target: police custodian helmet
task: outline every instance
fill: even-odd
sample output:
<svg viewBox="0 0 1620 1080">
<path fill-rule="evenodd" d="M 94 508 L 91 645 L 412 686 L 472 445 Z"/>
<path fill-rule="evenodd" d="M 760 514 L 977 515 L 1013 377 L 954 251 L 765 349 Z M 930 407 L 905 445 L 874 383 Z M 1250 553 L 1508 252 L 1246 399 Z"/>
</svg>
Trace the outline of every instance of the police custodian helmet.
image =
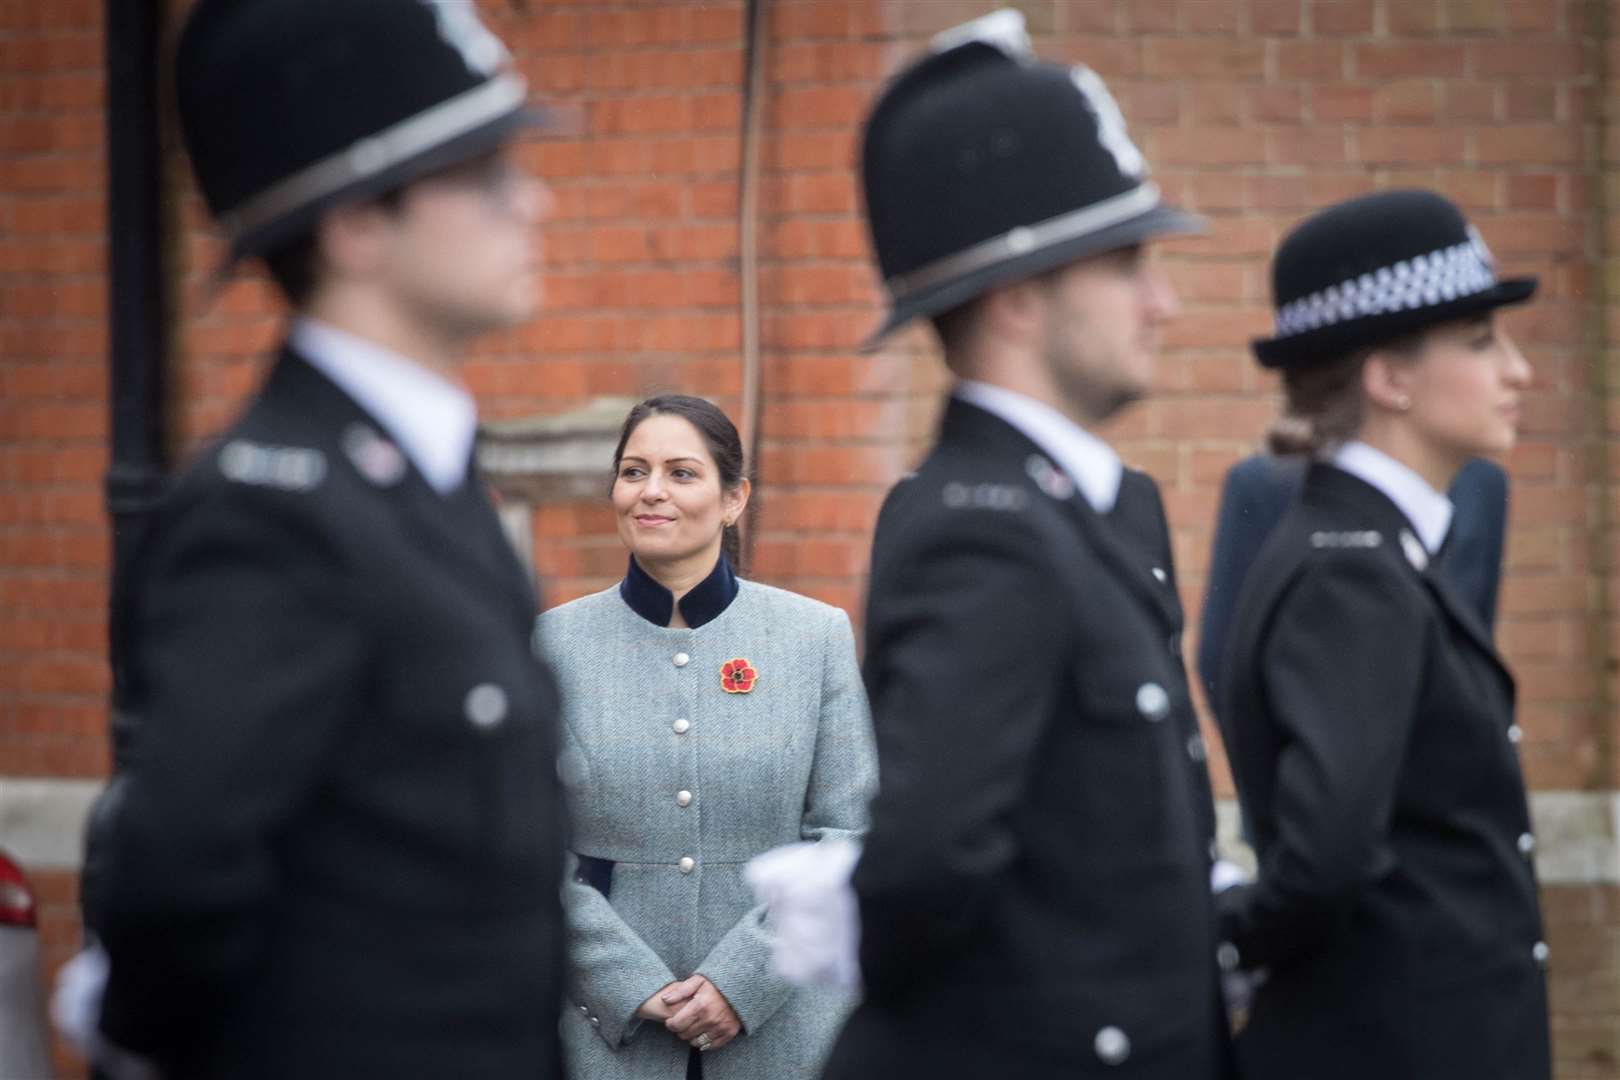
<svg viewBox="0 0 1620 1080">
<path fill-rule="evenodd" d="M 883 92 L 867 120 L 862 145 L 862 179 L 872 242 L 890 300 L 889 311 L 868 346 L 912 318 L 943 313 L 995 287 L 1160 234 L 1198 231 L 1200 220 L 1164 205 L 1114 101 L 1099 76 L 1084 66 L 1065 67 L 1036 60 L 1019 13 L 1008 8 L 936 36 L 929 54 L 900 73 Z"/>
<path fill-rule="evenodd" d="M 510 55 L 465 0 L 197 0 L 184 26 L 176 52 L 175 82 L 182 132 L 203 197 L 229 238 L 231 261 L 270 252 L 311 229 L 322 212 L 335 204 L 385 194 L 426 173 L 490 151 L 538 115 L 528 109 L 526 84 L 511 68 Z"/>
<path fill-rule="evenodd" d="M 1257 361 L 1267 368 L 1291 368 L 1336 360 L 1354 349 L 1376 346 L 1429 325 L 1528 300 L 1538 285 L 1534 276 L 1497 280 L 1489 248 L 1454 203 L 1434 191 L 1400 188 L 1350 199 L 1318 212 L 1295 227 L 1280 244 L 1272 266 L 1275 336 L 1252 342 Z"/>
</svg>

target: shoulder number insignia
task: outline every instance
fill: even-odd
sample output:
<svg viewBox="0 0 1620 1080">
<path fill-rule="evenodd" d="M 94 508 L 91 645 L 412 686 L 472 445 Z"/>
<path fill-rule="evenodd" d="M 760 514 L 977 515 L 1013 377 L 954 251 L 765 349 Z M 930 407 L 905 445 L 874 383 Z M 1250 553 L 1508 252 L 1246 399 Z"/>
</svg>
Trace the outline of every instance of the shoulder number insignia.
<svg viewBox="0 0 1620 1080">
<path fill-rule="evenodd" d="M 1383 541 L 1382 535 L 1375 529 L 1365 531 L 1320 531 L 1312 533 L 1310 539 L 1312 547 L 1318 549 L 1331 548 L 1372 549 L 1380 547 Z"/>
<path fill-rule="evenodd" d="M 326 458 L 318 449 L 264 445 L 245 439 L 233 439 L 219 451 L 218 463 L 221 474 L 232 482 L 287 491 L 300 492 L 312 490 L 320 484 L 326 475 Z"/>
</svg>

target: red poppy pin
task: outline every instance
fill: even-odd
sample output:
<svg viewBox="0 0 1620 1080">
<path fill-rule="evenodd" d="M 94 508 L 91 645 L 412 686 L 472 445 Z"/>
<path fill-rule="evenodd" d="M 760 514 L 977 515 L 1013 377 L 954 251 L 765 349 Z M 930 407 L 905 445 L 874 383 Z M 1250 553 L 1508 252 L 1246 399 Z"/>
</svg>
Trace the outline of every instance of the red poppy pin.
<svg viewBox="0 0 1620 1080">
<path fill-rule="evenodd" d="M 721 666 L 721 681 L 723 689 L 728 693 L 749 693 L 754 687 L 758 674 L 748 659 L 735 658 Z"/>
</svg>

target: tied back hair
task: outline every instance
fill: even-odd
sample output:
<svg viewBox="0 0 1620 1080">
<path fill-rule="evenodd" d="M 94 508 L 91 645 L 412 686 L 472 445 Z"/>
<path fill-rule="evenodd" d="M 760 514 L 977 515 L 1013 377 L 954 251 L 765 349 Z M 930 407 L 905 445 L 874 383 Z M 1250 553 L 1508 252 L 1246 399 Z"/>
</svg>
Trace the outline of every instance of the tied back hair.
<svg viewBox="0 0 1620 1080">
<path fill-rule="evenodd" d="M 1366 416 L 1366 397 L 1362 385 L 1362 372 L 1369 358 L 1381 352 L 1402 363 L 1414 360 L 1426 331 L 1419 331 L 1394 340 L 1356 349 L 1331 360 L 1287 369 L 1282 372 L 1284 412 L 1272 422 L 1266 433 L 1266 444 L 1273 454 L 1321 457 L 1358 436 Z"/>
<path fill-rule="evenodd" d="M 666 394 L 647 398 L 634 406 L 626 416 L 613 457 L 612 469 L 615 480 L 628 439 L 643 421 L 653 416 L 663 415 L 680 417 L 690 423 L 698 432 L 716 466 L 722 491 L 735 491 L 745 479 L 743 447 L 736 427 L 723 411 L 706 399 L 690 395 Z M 723 528 L 721 549 L 735 570 L 741 571 L 741 542 L 739 527 L 734 523 Z"/>
</svg>

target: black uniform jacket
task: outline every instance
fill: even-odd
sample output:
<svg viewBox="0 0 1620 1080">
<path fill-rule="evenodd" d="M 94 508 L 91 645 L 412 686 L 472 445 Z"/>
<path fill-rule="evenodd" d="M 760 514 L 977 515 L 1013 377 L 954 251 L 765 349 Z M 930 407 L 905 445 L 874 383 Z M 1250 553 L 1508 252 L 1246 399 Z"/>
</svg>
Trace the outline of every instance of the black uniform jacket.
<svg viewBox="0 0 1620 1080">
<path fill-rule="evenodd" d="M 916 475 L 896 486 L 879 517 L 868 606 L 865 675 L 874 714 L 881 780 L 865 850 L 853 879 L 860 907 L 865 998 L 836 1046 L 827 1074 L 836 1078 L 1097 1076 L 1193 1080 L 1220 1075 L 1225 1052 L 1219 1014 L 1204 805 L 1186 738 L 1192 709 L 1179 650 L 1179 614 L 1164 559 L 1132 531 L 1095 513 L 1035 444 L 991 413 L 953 399 L 937 446 Z"/>
<path fill-rule="evenodd" d="M 1221 931 L 1244 966 L 1269 972 L 1237 1045 L 1245 1080 L 1385 1077 L 1430 1080 L 1532 1080 L 1549 1075 L 1544 959 L 1527 802 L 1515 745 L 1512 681 L 1476 614 L 1431 563 L 1397 506 L 1374 487 L 1335 467 L 1317 464 L 1308 472 L 1300 502 L 1286 515 L 1248 576 L 1226 656 L 1225 702 L 1218 714 L 1261 869 L 1257 884 L 1228 891 L 1219 900 Z"/>
<path fill-rule="evenodd" d="M 92 836 L 94 875 L 86 884 L 86 915 L 112 958 L 101 1028 L 113 1042 L 156 1059 L 171 1077 L 557 1077 L 557 1017 L 560 1013 L 562 812 L 555 771 L 556 689 L 529 647 L 536 598 L 504 539 L 477 474 L 449 496 L 435 493 L 363 410 L 298 356 L 284 353 L 250 410 L 180 478 L 144 539 L 121 632 L 129 656 L 124 704 L 143 719 L 131 764 L 102 802 Z"/>
</svg>

